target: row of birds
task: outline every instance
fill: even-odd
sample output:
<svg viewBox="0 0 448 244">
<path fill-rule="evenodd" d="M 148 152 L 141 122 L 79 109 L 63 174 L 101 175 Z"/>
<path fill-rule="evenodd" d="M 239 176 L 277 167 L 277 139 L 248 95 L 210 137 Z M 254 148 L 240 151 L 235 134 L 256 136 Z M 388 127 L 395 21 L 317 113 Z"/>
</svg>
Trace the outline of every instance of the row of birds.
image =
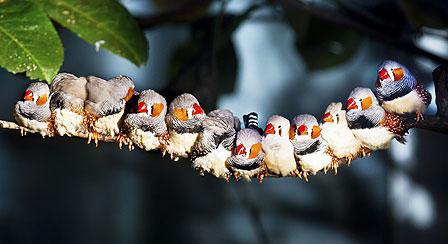
<svg viewBox="0 0 448 244">
<path fill-rule="evenodd" d="M 422 115 L 431 101 L 431 94 L 421 86 L 406 67 L 394 61 L 388 60 L 379 65 L 375 93 L 369 88 L 357 87 L 351 91 L 345 109 L 340 102 L 328 105 L 321 123 L 311 114 L 296 115 L 291 121 L 279 115 L 274 115 L 269 118 L 264 130 L 258 127 L 258 115 L 254 112 L 243 116 L 244 128 L 241 128 L 240 121 L 231 111 L 224 109 L 214 110 L 206 114 L 195 97 L 187 93 L 178 96 L 168 106 L 164 97 L 151 89 L 136 93 L 132 78 L 124 76 L 115 77 L 107 81 L 93 76 L 81 77 L 66 73 L 59 73 L 50 84 L 35 81 L 29 85 L 22 100 L 17 102 L 14 113 L 17 122 L 22 126 L 39 133 L 43 136 L 67 136 L 88 135 L 88 143 L 93 139 L 97 143 L 103 137 L 115 137 L 120 146 L 126 144 L 131 149 L 137 146 L 147 151 L 159 149 L 164 153 L 168 153 L 175 162 L 180 158 L 189 158 L 192 162 L 193 167 L 202 173 L 206 172 L 227 180 L 231 177 L 248 179 L 257 177 L 261 182 L 264 176 L 295 176 L 308 180 L 308 175 L 313 175 L 320 171 L 337 170 L 340 165 L 349 164 L 354 159 L 368 155 L 372 150 L 387 149 L 394 138 L 404 143 L 404 136 L 416 120 L 423 119 Z"/>
</svg>

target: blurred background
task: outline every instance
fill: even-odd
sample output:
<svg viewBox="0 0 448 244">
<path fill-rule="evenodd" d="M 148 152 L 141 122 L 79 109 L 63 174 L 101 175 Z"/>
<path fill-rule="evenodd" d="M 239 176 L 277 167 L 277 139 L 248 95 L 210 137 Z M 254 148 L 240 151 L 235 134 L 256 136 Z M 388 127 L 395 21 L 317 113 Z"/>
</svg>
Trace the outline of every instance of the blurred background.
<svg viewBox="0 0 448 244">
<path fill-rule="evenodd" d="M 173 162 L 156 152 L 119 150 L 116 144 L 103 143 L 97 148 L 78 138 L 61 138 L 43 139 L 36 135 L 21 137 L 18 131 L 0 130 L 0 243 L 288 243 L 441 243 L 448 240 L 448 197 L 445 186 L 447 169 L 445 135 L 421 130 L 411 130 L 406 146 L 395 142 L 390 150 L 374 153 L 371 157 L 353 162 L 351 166 L 340 168 L 338 176 L 319 174 L 306 183 L 295 178 L 267 179 L 262 183 L 228 182 L 208 176 L 201 177 L 192 169 L 187 161 Z M 270 115 L 279 114 L 289 118 L 302 113 L 310 113 L 320 118 L 331 101 L 345 101 L 351 89 L 357 86 L 373 87 L 376 76 L 376 67 L 383 59 L 393 59 L 405 64 L 434 95 L 431 71 L 448 58 L 447 4 L 444 0 L 428 1 L 419 0 L 371 1 L 337 0 L 219 0 L 124 0 L 121 1 L 138 20 L 150 43 L 148 66 L 138 68 L 126 60 L 101 49 L 97 50 L 69 31 L 59 28 L 65 51 L 65 60 L 61 71 L 83 76 L 94 75 L 105 78 L 123 74 L 133 77 L 139 90 L 151 88 L 161 92 L 169 100 L 183 92 L 194 93 L 208 111 L 217 107 L 230 109 L 239 116 L 257 110 L 262 126 Z M 20 98 L 29 81 L 24 76 L 13 75 L 0 68 L 0 77 L 6 85 L 0 91 L 0 119 L 13 121 L 12 106 Z M 427 113 L 436 113 L 434 103 Z"/>
</svg>

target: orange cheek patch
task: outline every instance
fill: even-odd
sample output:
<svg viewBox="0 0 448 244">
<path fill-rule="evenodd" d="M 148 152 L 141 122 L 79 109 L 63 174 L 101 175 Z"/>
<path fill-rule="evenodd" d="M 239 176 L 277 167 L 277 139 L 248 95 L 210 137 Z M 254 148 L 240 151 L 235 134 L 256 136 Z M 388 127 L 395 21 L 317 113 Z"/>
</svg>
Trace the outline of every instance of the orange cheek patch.
<svg viewBox="0 0 448 244">
<path fill-rule="evenodd" d="M 249 159 L 251 159 L 256 158 L 259 154 L 261 150 L 261 147 L 262 149 L 261 143 L 255 143 L 257 144 L 252 145 L 250 150 Z"/>
<path fill-rule="evenodd" d="M 403 78 L 404 74 L 404 72 L 402 68 L 397 68 L 393 70 L 394 78 L 395 81 L 401 80 Z"/>
<path fill-rule="evenodd" d="M 156 117 L 160 115 L 162 112 L 164 108 L 164 105 L 161 103 L 156 103 L 152 105 L 152 111 L 151 115 L 152 117 Z"/>
<path fill-rule="evenodd" d="M 321 130 L 319 126 L 313 126 L 312 131 L 311 138 L 314 139 L 315 139 L 320 136 L 320 132 Z"/>
<path fill-rule="evenodd" d="M 187 121 L 188 119 L 187 113 L 185 109 L 183 108 L 175 108 L 173 115 L 179 120 L 182 121 Z"/>
<path fill-rule="evenodd" d="M 362 108 L 362 110 L 365 110 L 371 107 L 373 102 L 372 97 L 370 97 L 370 96 L 362 100 L 361 104 Z"/>
<path fill-rule="evenodd" d="M 135 93 L 135 89 L 133 88 L 131 88 L 129 89 L 127 94 L 124 98 L 125 101 L 129 101 L 134 94 Z"/>
<path fill-rule="evenodd" d="M 36 102 L 37 105 L 41 106 L 45 104 L 47 102 L 48 98 L 46 95 L 41 95 Z"/>
<path fill-rule="evenodd" d="M 289 133 L 289 139 L 292 140 L 295 138 L 296 128 L 296 126 L 294 125 L 292 126 L 290 126 Z"/>
</svg>

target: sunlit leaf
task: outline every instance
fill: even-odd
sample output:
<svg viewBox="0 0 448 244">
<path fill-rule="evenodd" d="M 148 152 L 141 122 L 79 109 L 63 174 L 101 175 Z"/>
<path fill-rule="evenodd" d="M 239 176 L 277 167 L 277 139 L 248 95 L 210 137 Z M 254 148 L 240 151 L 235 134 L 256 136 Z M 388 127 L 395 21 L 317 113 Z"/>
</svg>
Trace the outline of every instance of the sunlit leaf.
<svg viewBox="0 0 448 244">
<path fill-rule="evenodd" d="M 0 4 L 0 66 L 5 68 L 12 73 L 26 72 L 26 75 L 32 79 L 51 81 L 62 64 L 63 60 L 63 50 L 62 45 L 56 31 L 46 13 L 33 3 L 22 0 L 2 0 Z"/>
</svg>

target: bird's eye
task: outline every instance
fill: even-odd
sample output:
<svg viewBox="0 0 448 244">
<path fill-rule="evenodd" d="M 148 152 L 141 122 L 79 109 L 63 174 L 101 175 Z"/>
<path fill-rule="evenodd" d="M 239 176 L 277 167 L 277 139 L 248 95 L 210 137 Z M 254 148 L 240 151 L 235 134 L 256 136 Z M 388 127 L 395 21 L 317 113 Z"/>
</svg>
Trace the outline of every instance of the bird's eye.
<svg viewBox="0 0 448 244">
<path fill-rule="evenodd" d="M 281 126 L 278 126 L 279 130 L 279 135 L 282 136 L 282 131 Z"/>
</svg>

